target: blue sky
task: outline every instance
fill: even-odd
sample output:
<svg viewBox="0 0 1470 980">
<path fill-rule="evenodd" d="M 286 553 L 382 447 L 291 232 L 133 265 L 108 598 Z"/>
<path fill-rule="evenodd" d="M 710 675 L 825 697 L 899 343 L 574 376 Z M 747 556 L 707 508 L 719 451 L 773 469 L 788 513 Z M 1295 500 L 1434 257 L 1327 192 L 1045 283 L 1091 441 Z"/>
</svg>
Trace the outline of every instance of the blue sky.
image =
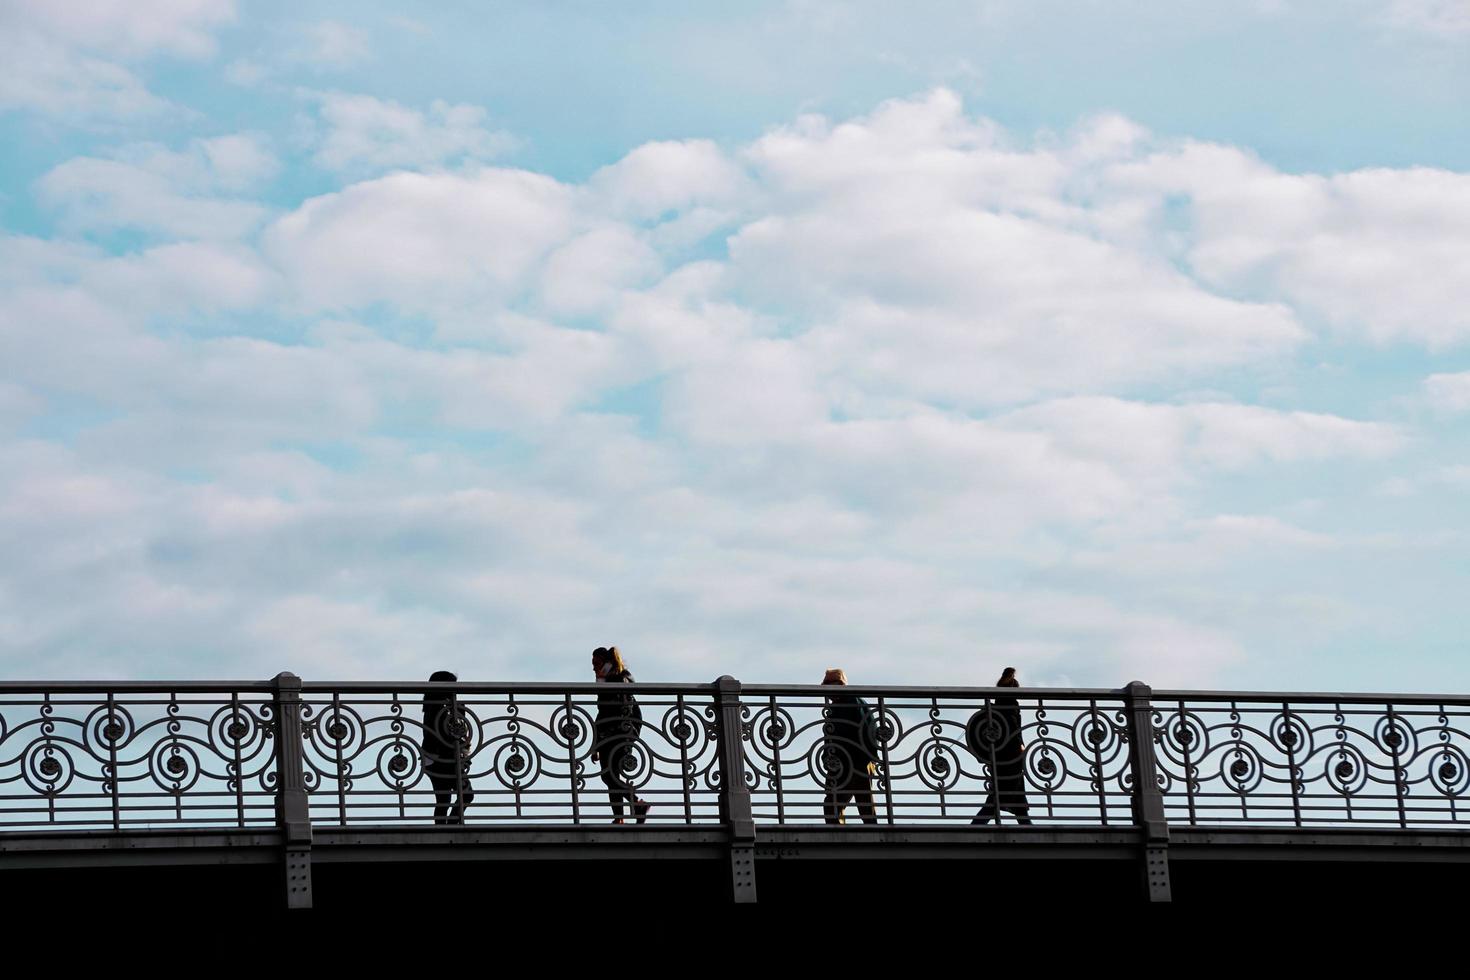
<svg viewBox="0 0 1470 980">
<path fill-rule="evenodd" d="M 15 677 L 423 676 L 444 665 L 466 677 L 581 678 L 590 647 L 617 642 L 645 679 L 814 680 L 832 664 L 865 681 L 979 683 L 1014 663 L 1028 683 L 1464 690 L 1470 465 L 1470 5 L 1463 0 L 1191 3 L 933 2 L 303 4 L 170 0 L 85 4 L 0 0 L 0 671 Z"/>
</svg>

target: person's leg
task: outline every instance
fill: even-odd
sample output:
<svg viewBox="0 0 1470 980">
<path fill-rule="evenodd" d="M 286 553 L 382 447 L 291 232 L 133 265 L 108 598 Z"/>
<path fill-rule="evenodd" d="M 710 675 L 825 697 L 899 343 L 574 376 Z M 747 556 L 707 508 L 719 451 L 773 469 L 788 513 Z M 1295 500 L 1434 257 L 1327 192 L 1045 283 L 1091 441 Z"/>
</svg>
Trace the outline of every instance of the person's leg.
<svg viewBox="0 0 1470 980">
<path fill-rule="evenodd" d="M 825 817 L 825 823 L 832 825 L 841 825 L 845 823 L 843 812 L 852 794 L 845 789 L 840 789 L 834 784 L 828 783 L 828 794 L 824 797 Z"/>
<path fill-rule="evenodd" d="M 987 801 L 982 806 L 971 821 L 972 825 L 981 825 L 993 822 L 998 822 L 999 809 L 996 785 L 992 784 Z"/>
<path fill-rule="evenodd" d="M 456 787 L 456 798 L 452 815 L 448 822 L 457 825 L 463 825 L 465 821 L 465 812 L 468 805 L 473 801 L 474 793 L 467 783 L 462 783 Z"/>
<path fill-rule="evenodd" d="M 871 781 L 865 775 L 857 775 L 851 787 L 856 807 L 864 824 L 874 825 L 878 823 L 873 797 Z"/>
<path fill-rule="evenodd" d="M 633 795 L 629 790 L 623 777 L 623 764 L 626 747 L 623 743 L 612 743 L 603 753 L 604 768 L 602 774 L 604 782 L 608 789 L 611 808 L 616 822 L 622 822 L 624 815 L 624 805 L 633 803 Z"/>
<path fill-rule="evenodd" d="M 450 811 L 452 792 L 452 780 L 448 780 L 443 776 L 430 773 L 429 777 L 436 802 L 434 813 L 434 822 L 437 826 L 449 822 L 448 818 Z"/>
</svg>

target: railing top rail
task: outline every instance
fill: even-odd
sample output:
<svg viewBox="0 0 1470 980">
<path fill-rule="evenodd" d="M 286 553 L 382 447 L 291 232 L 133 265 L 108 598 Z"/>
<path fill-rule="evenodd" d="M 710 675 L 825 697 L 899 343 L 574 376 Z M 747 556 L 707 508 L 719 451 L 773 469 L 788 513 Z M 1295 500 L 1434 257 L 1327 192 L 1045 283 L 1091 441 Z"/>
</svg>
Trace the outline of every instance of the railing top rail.
<svg viewBox="0 0 1470 980">
<path fill-rule="evenodd" d="M 997 687 L 905 686 L 873 685 L 846 685 L 839 687 L 842 693 L 870 698 L 882 697 L 907 699 L 930 698 L 961 699 L 972 700 L 1008 696 L 1026 699 L 1047 698 L 1061 700 L 1086 700 L 1093 699 L 1120 700 L 1127 694 L 1126 689 L 1091 688 Z M 801 696 L 822 697 L 834 694 L 834 685 L 790 685 L 742 684 L 742 694 L 754 697 L 785 696 Z"/>
<path fill-rule="evenodd" d="M 1259 702 L 1333 704 L 1453 705 L 1470 708 L 1470 695 L 1461 694 L 1323 692 L 1231 691 L 1169 690 L 1155 688 L 1150 696 L 1154 702 L 1184 701 L 1229 702 L 1255 703 Z"/>
<path fill-rule="evenodd" d="M 349 682 L 307 681 L 302 684 L 303 694 L 374 694 L 448 692 L 458 694 L 524 694 L 537 695 L 594 694 L 606 692 L 609 686 L 593 682 L 492 682 L 470 681 L 446 682 Z M 638 694 L 709 695 L 717 687 L 711 683 L 685 684 L 672 683 L 638 682 L 631 686 Z"/>
<path fill-rule="evenodd" d="M 1350 704 L 1453 706 L 1470 708 L 1470 694 L 1353 692 L 1233 691 L 1154 689 L 1150 695 L 1155 702 Z M 468 694 L 582 695 L 599 693 L 604 688 L 595 682 L 415 681 L 302 681 L 301 690 L 307 694 L 418 694 L 440 691 Z M 0 681 L 0 697 L 27 694 L 79 695 L 267 694 L 275 690 L 273 680 L 227 681 L 51 681 Z M 872 698 L 915 699 L 919 698 L 982 699 L 1005 695 L 1026 699 L 1119 701 L 1128 693 L 1126 688 L 997 687 L 849 685 L 842 689 L 847 694 Z M 751 697 L 822 697 L 832 694 L 832 687 L 814 684 L 743 684 L 742 692 Z M 634 689 L 648 695 L 708 695 L 716 689 L 715 683 L 686 683 L 638 682 Z"/>
<path fill-rule="evenodd" d="M 0 682 L 0 697 L 15 694 L 202 694 L 269 693 L 275 689 L 272 681 L 216 681 L 40 681 Z"/>
</svg>

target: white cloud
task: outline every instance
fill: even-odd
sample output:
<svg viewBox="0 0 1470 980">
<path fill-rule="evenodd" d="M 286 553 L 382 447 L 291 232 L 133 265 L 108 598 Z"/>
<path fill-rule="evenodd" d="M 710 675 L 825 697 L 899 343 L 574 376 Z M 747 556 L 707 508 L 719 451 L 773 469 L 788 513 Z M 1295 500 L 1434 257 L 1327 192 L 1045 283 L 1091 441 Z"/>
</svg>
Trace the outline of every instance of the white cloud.
<svg viewBox="0 0 1470 980">
<path fill-rule="evenodd" d="M 1425 393 L 1433 406 L 1448 412 L 1461 412 L 1470 411 L 1470 371 L 1454 373 L 1440 373 L 1431 375 L 1424 380 Z"/>
<path fill-rule="evenodd" d="M 401 173 L 353 185 L 341 192 L 314 198 L 278 221 L 266 232 L 267 252 L 292 279 L 303 302 L 315 308 L 357 308 L 376 302 L 390 302 L 406 310 L 439 310 L 485 299 L 506 300 L 520 289 L 543 256 L 568 237 L 576 222 L 570 190 L 550 178 L 522 171 L 488 169 L 472 175 Z"/>
<path fill-rule="evenodd" d="M 1292 260 L 1319 235 L 1450 238 L 1457 219 L 1423 204 L 1454 185 L 1429 170 L 1310 179 L 1280 174 L 1232 147 L 1167 143 L 1116 115 L 1025 144 L 941 91 L 840 123 L 809 116 L 730 152 L 704 141 L 650 143 L 578 184 L 489 165 L 377 176 L 307 200 L 250 235 L 265 213 L 244 195 L 277 168 L 266 145 L 247 135 L 197 141 L 176 152 L 147 144 L 57 167 L 38 188 L 76 230 L 139 226 L 172 237 L 119 256 L 78 243 L 0 238 L 0 547 L 20 560 L 0 569 L 0 651 L 68 673 L 268 673 L 286 666 L 320 674 L 417 675 L 442 664 L 524 676 L 579 676 L 588 640 L 627 644 L 645 678 L 713 677 L 739 658 L 744 676 L 801 681 L 838 662 L 874 681 L 989 681 L 990 665 L 1020 660 L 1030 681 L 1205 683 L 1349 621 L 1342 609 L 1390 602 L 1336 588 L 1345 541 L 1328 516 L 1302 521 L 1302 499 L 1328 482 L 1349 512 L 1414 443 L 1396 423 L 1248 403 L 1253 391 L 1296 368 L 1290 357 L 1325 313 Z M 345 167 L 427 167 L 474 162 L 484 119 L 342 96 L 368 125 L 341 115 L 335 160 Z M 1456 375 L 1434 375 L 1430 396 L 1452 398 Z M 1458 285 L 1428 282 L 1442 302 Z M 1270 577 L 1290 562 L 1290 589 Z"/>
<path fill-rule="evenodd" d="M 217 196 L 222 192 L 242 190 L 273 174 L 278 166 L 273 156 L 253 137 L 244 134 L 193 141 L 187 150 L 175 152 L 154 144 L 137 144 L 122 148 L 113 159 L 78 157 L 54 167 L 36 183 L 41 201 L 59 210 L 64 225 L 76 231 L 134 228 L 185 238 L 234 238 L 244 235 L 263 221 L 267 209 L 250 201 Z"/>
<path fill-rule="evenodd" d="M 700 206 L 722 209 L 736 208 L 748 203 L 752 188 L 743 171 L 709 140 L 691 140 L 682 142 L 653 142 L 642 145 L 617 162 L 596 172 L 589 182 L 591 189 L 602 198 L 610 213 L 638 220 L 654 219 L 673 211 L 684 211 Z"/>
<path fill-rule="evenodd" d="M 649 281 L 662 269 L 655 251 L 635 231 L 619 225 L 608 225 L 588 232 L 562 246 L 548 257 L 542 277 L 541 290 L 547 309 L 556 314 L 584 315 L 612 308 L 627 289 Z"/>
<path fill-rule="evenodd" d="M 57 39 L 89 49 L 137 56 L 162 51 L 185 57 L 204 57 L 215 53 L 214 30 L 235 20 L 234 0 L 92 0 L 86 4 L 57 3 L 46 0 L 3 0 L 0 4 L 0 23 L 11 29 L 29 27 Z"/>
<path fill-rule="evenodd" d="M 296 59 L 327 69 L 346 69 L 371 58 L 371 49 L 366 31 L 342 22 L 326 20 L 308 26 L 304 29 L 302 42 L 293 54 Z"/>
<path fill-rule="evenodd" d="M 1329 176 L 1284 174 L 1233 147 L 1190 143 L 1142 160 L 1117 164 L 1107 178 L 1122 192 L 1154 196 L 1157 214 L 1168 194 L 1185 195 L 1193 224 L 1187 260 L 1207 283 L 1239 294 L 1279 296 L 1301 311 L 1379 342 L 1405 340 L 1440 347 L 1470 339 L 1470 256 L 1462 245 L 1470 228 L 1470 175 L 1425 168 L 1363 170 Z"/>
<path fill-rule="evenodd" d="M 233 61 L 224 68 L 224 77 L 233 84 L 248 88 L 257 86 L 271 75 L 270 69 L 256 61 L 244 57 Z"/>
<path fill-rule="evenodd" d="M 1072 451 L 1133 465 L 1143 472 L 1161 473 L 1185 463 L 1230 469 L 1262 464 L 1316 461 L 1338 456 L 1373 458 L 1388 456 L 1402 447 L 1406 438 L 1392 425 L 1306 412 L 1284 412 L 1256 406 L 1214 403 L 1175 405 L 1141 403 L 1110 398 L 1069 398 L 1025 408 L 1001 418 L 1001 425 L 1042 430 Z"/>
<path fill-rule="evenodd" d="M 748 154 L 764 185 L 778 197 L 770 213 L 746 224 L 729 242 L 733 268 L 744 290 L 768 305 L 798 310 L 815 324 L 806 340 L 817 358 L 867 388 L 970 407 L 1010 403 L 1052 393 L 1127 385 L 1158 377 L 1253 361 L 1287 351 L 1306 336 L 1289 311 L 1277 303 L 1245 303 L 1210 294 L 1155 254 L 1099 239 L 1067 192 L 1070 162 L 1052 151 L 1017 151 L 990 124 L 967 119 L 954 95 L 942 91 L 920 101 L 888 103 L 871 116 L 834 126 L 814 118 L 762 138 Z M 1086 133 L 1080 151 L 1083 158 L 1096 158 L 1096 133 Z"/>
<path fill-rule="evenodd" d="M 1470 35 L 1470 0 L 1389 0 L 1386 14 L 1389 21 L 1395 25 L 1445 37 L 1455 38 Z"/>
<path fill-rule="evenodd" d="M 137 60 L 160 54 L 195 59 L 211 56 L 216 50 L 214 32 L 235 19 L 234 0 L 100 0 L 83 4 L 49 2 L 45 0 L 0 0 L 0 61 L 6 68 L 0 75 L 0 108 L 26 108 L 73 116 L 124 117 L 161 109 L 166 104 L 149 93 L 142 81 L 119 61 Z"/>
<path fill-rule="evenodd" d="M 314 161 L 326 169 L 352 171 L 426 167 L 446 163 L 487 160 L 503 154 L 518 145 L 514 137 L 504 131 L 487 129 L 484 108 L 435 100 L 426 113 L 367 95 L 328 92 L 316 95 L 321 131 Z"/>
<path fill-rule="evenodd" d="M 64 116 L 128 117 L 161 110 L 167 104 L 149 93 L 144 83 L 128 69 L 114 63 L 76 53 L 39 35 L 0 31 L 0 62 L 7 66 L 0 74 L 0 109 L 20 108 L 33 109 Z"/>
</svg>

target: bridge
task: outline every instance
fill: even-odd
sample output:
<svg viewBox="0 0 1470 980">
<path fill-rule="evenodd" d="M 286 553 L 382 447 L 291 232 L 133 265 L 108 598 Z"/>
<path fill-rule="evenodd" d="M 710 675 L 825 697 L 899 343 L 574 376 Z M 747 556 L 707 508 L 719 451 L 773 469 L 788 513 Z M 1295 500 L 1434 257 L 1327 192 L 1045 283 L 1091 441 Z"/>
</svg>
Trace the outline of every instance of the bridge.
<svg viewBox="0 0 1470 980">
<path fill-rule="evenodd" d="M 809 902 L 815 897 L 914 891 L 938 899 L 993 888 L 1012 901 L 1071 894 L 1111 902 L 1262 898 L 1262 873 L 1281 888 L 1404 888 L 1470 884 L 1470 698 L 1438 695 L 1165 691 L 1137 682 L 1118 689 L 769 686 L 722 677 L 710 684 L 632 684 L 642 715 L 616 734 L 596 722 L 602 684 L 318 683 L 287 674 L 256 682 L 44 682 L 0 684 L 0 884 L 42 902 L 103 889 L 143 903 L 205 893 L 242 911 L 368 908 L 390 891 L 431 894 L 452 902 L 483 901 L 491 887 L 501 900 L 567 902 L 567 896 L 621 888 L 649 902 Z M 617 779 L 650 805 L 645 820 L 615 824 L 602 774 L 615 747 Z M 856 779 L 872 793 L 866 822 L 852 805 L 836 825 L 828 793 Z M 837 694 L 863 698 L 868 713 L 862 732 L 845 732 L 833 712 Z M 434 774 L 470 800 L 460 819 L 434 795 Z M 1021 826 L 1002 808 L 1021 786 L 1031 823 Z M 459 746 L 459 764 L 436 757 L 434 739 Z M 425 728 L 427 698 L 445 724 L 437 735 Z"/>
</svg>

